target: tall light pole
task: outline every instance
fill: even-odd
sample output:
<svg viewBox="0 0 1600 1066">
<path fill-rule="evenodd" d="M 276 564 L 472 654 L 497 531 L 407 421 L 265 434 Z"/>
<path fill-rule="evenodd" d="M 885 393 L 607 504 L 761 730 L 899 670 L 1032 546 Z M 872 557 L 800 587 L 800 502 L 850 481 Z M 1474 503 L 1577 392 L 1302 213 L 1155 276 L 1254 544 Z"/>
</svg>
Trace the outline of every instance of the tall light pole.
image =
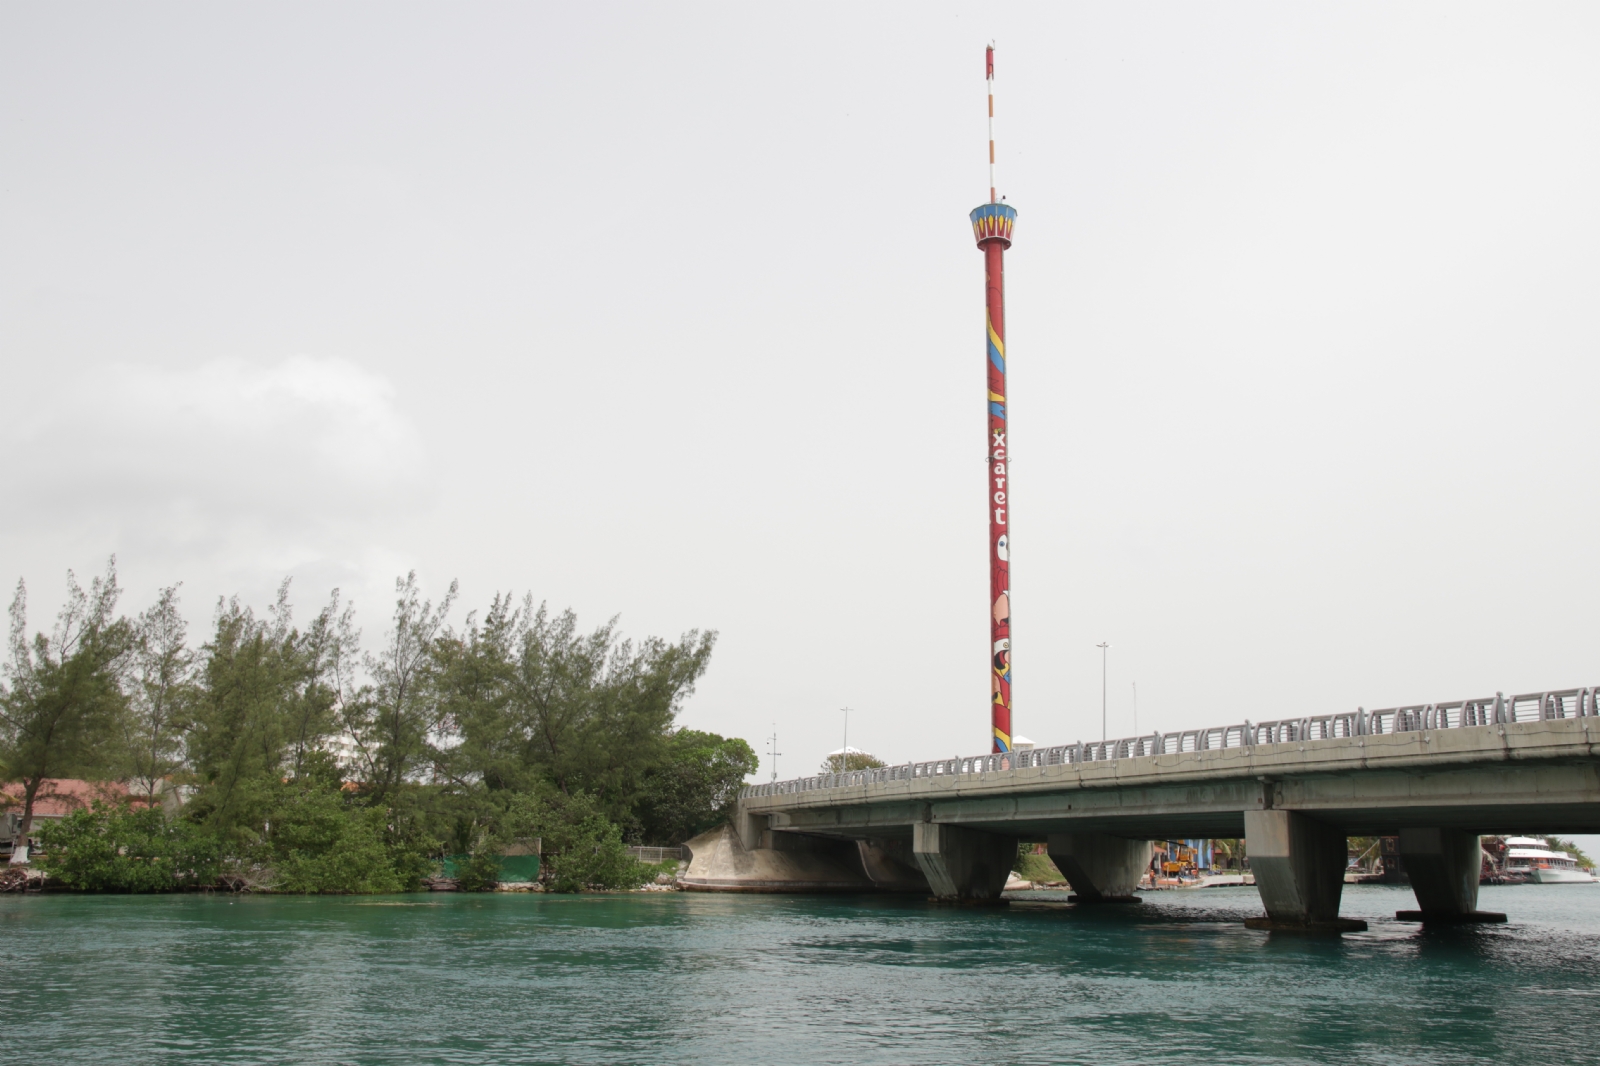
<svg viewBox="0 0 1600 1066">
<path fill-rule="evenodd" d="M 848 716 L 851 710 L 848 706 L 841 709 L 844 716 L 844 742 L 841 754 L 840 773 L 845 772 L 848 767 Z"/>
<path fill-rule="evenodd" d="M 778 741 L 778 736 L 776 732 L 774 722 L 774 733 L 768 738 L 772 772 L 772 781 L 775 783 L 778 777 L 777 765 L 777 761 L 780 754 L 777 747 Z"/>
<path fill-rule="evenodd" d="M 1106 665 L 1109 642 L 1102 642 L 1096 646 L 1102 650 L 1102 737 L 1103 743 L 1108 739 L 1107 726 L 1107 689 L 1106 685 L 1107 679 L 1107 670 Z"/>
</svg>

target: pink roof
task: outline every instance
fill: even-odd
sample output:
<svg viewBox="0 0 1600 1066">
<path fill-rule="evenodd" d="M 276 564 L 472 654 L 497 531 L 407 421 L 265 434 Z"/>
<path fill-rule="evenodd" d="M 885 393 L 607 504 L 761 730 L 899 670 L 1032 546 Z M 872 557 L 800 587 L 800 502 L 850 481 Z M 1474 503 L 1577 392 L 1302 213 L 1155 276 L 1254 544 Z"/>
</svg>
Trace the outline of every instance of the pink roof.
<svg viewBox="0 0 1600 1066">
<path fill-rule="evenodd" d="M 35 799 L 34 815 L 48 817 L 62 817 L 73 810 L 88 807 L 95 799 L 114 804 L 128 800 L 130 796 L 128 788 L 120 782 L 93 782 L 76 779 L 47 779 L 41 785 Z M 0 783 L 0 792 L 4 797 L 0 802 L 0 806 L 20 812 L 24 796 L 24 788 L 20 782 Z M 144 797 L 134 797 L 136 803 Z"/>
</svg>

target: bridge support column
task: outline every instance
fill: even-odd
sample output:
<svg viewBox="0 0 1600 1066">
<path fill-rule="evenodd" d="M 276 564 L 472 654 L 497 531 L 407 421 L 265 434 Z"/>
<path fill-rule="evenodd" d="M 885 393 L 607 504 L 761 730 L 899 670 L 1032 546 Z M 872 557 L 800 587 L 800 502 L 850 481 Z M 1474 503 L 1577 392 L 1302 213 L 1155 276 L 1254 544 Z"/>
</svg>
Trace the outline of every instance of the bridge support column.
<svg viewBox="0 0 1600 1066">
<path fill-rule="evenodd" d="M 1149 841 L 1128 839 L 1100 833 L 1049 834 L 1047 844 L 1050 858 L 1070 884 L 1076 894 L 1072 901 L 1082 904 L 1109 902 L 1140 902 L 1133 893 L 1149 863 L 1152 852 Z"/>
<path fill-rule="evenodd" d="M 1347 859 L 1345 834 L 1295 811 L 1269 809 L 1244 811 L 1248 858 L 1267 916 L 1245 920 L 1248 928 L 1282 931 L 1335 932 L 1365 930 L 1366 922 L 1337 917 Z"/>
<path fill-rule="evenodd" d="M 1430 923 L 1489 923 L 1506 921 L 1506 915 L 1498 912 L 1485 912 L 1476 910 L 1482 858 L 1478 835 L 1466 831 L 1436 828 L 1401 829 L 1399 836 L 1399 851 L 1419 906 L 1418 911 L 1397 911 L 1396 920 Z"/>
<path fill-rule="evenodd" d="M 1015 861 L 1017 848 L 1014 838 L 946 824 L 918 821 L 913 828 L 913 855 L 937 899 L 957 901 L 999 901 Z"/>
<path fill-rule="evenodd" d="M 736 834 L 743 848 L 747 851 L 753 851 L 769 845 L 765 838 L 769 833 L 769 817 L 763 814 L 752 814 L 746 811 L 742 805 L 737 805 L 731 820 Z"/>
</svg>

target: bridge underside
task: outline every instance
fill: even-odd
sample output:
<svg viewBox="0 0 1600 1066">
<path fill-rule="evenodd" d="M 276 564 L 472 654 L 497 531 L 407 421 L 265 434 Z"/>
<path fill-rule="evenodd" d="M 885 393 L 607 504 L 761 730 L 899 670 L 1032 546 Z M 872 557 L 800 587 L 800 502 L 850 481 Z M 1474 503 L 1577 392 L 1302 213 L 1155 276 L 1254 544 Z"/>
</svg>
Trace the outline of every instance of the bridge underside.
<svg viewBox="0 0 1600 1066">
<path fill-rule="evenodd" d="M 1593 716 L 1578 719 L 1515 723 L 1134 758 L 1106 764 L 1032 766 L 1022 763 L 994 772 L 926 777 L 744 796 L 720 847 L 752 854 L 814 850 L 855 842 L 863 880 L 884 890 L 924 892 L 944 899 L 998 899 L 1017 841 L 1044 842 L 1083 902 L 1128 898 L 1150 856 L 1148 840 L 1243 837 L 1268 916 L 1260 921 L 1273 928 L 1348 928 L 1337 916 L 1347 836 L 1399 836 L 1402 860 L 1417 867 L 1418 914 L 1429 920 L 1475 920 L 1479 834 L 1600 833 L 1600 756 L 1588 741 Z M 700 876 L 699 850 L 685 881 L 692 887 L 726 888 L 734 882 Z"/>
<path fill-rule="evenodd" d="M 1600 770 L 1592 763 L 1443 771 L 1431 774 L 1369 772 L 1358 775 L 1311 775 L 1266 781 L 1238 780 L 1191 785 L 918 800 L 782 810 L 766 815 L 771 830 L 857 839 L 910 838 L 916 822 L 947 823 L 1038 842 L 1055 832 L 1096 832 L 1136 839 L 1243 838 L 1246 810 L 1292 809 L 1351 836 L 1395 835 L 1405 828 L 1450 828 L 1497 834 L 1536 832 L 1600 833 Z"/>
</svg>

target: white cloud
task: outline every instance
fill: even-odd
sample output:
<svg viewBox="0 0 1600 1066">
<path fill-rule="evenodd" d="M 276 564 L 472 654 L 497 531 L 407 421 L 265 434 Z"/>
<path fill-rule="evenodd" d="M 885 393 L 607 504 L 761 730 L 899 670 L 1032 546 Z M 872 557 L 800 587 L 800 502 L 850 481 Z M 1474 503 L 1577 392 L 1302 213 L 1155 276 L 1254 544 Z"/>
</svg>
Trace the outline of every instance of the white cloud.
<svg viewBox="0 0 1600 1066">
<path fill-rule="evenodd" d="M 195 563 L 216 562 L 226 572 L 247 558 L 255 569 L 364 569 L 356 559 L 374 551 L 372 533 L 426 498 L 431 481 L 418 430 L 398 407 L 389 381 L 347 361 L 297 356 L 267 367 L 224 359 L 184 370 L 123 363 L 89 369 L 43 404 L 36 403 L 43 390 L 30 389 L 35 409 L 11 412 L 8 452 L 13 459 L 1 476 L 7 498 L 20 502 L 26 519 L 8 540 L 80 539 L 99 547 L 148 558 L 179 556 L 191 574 Z"/>
</svg>

